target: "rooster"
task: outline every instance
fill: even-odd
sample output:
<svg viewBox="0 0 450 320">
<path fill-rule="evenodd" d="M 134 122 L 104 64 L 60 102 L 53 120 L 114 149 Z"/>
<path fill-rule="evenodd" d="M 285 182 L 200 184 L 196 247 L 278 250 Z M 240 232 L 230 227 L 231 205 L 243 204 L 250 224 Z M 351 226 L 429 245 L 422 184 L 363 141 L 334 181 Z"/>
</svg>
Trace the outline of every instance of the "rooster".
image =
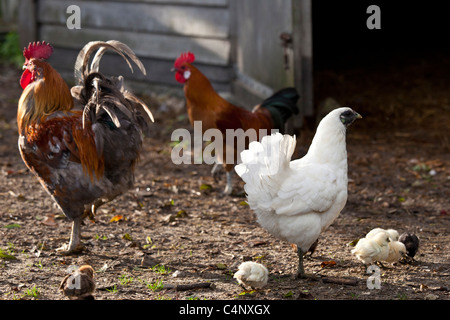
<svg viewBox="0 0 450 320">
<path fill-rule="evenodd" d="M 71 91 L 60 75 L 46 60 L 51 56 L 53 49 L 51 45 L 45 42 L 30 43 L 23 52 L 25 58 L 24 71 L 20 80 L 23 91 L 19 100 L 17 116 L 19 136 L 18 146 L 24 163 L 37 177 L 42 185 L 72 224 L 72 229 L 69 243 L 56 250 L 64 254 L 79 252 L 83 247 L 81 241 L 81 224 L 84 217 L 88 216 L 92 218 L 99 206 L 113 199 L 133 186 L 134 178 L 134 169 L 142 147 L 142 137 L 153 117 L 147 106 L 130 92 L 123 89 L 123 77 L 106 77 L 98 72 L 99 61 L 106 50 L 110 49 L 121 55 L 131 68 L 127 55 L 145 75 L 145 68 L 129 47 L 117 41 L 112 40 L 107 42 L 96 41 L 88 43 L 80 52 L 75 63 L 75 77 L 78 84 Z M 97 50 L 90 69 L 88 65 L 90 56 Z"/>
<path fill-rule="evenodd" d="M 196 121 L 202 121 L 202 133 L 209 129 L 218 129 L 222 133 L 224 149 L 222 155 L 217 156 L 212 172 L 215 179 L 222 163 L 226 172 L 227 182 L 224 194 L 232 194 L 232 171 L 239 155 L 241 150 L 236 150 L 239 144 L 229 145 L 225 138 L 227 129 L 246 131 L 253 128 L 256 132 L 256 139 L 260 139 L 260 130 L 266 130 L 268 134 L 273 128 L 283 132 L 285 123 L 292 115 L 298 113 L 297 103 L 299 96 L 295 88 L 286 88 L 277 92 L 249 111 L 241 107 L 235 106 L 221 97 L 213 88 L 209 80 L 192 63 L 196 60 L 192 52 L 181 53 L 174 63 L 175 78 L 179 83 L 184 84 L 184 92 L 186 100 L 187 111 L 191 125 Z M 228 159 L 226 155 L 227 151 L 234 152 L 234 163 L 228 163 L 223 159 Z M 249 141 L 245 141 L 246 148 Z"/>
<path fill-rule="evenodd" d="M 242 163 L 235 167 L 236 172 L 245 182 L 245 190 L 250 208 L 256 213 L 259 224 L 276 237 L 297 245 L 298 263 L 297 277 L 304 277 L 303 256 L 311 247 L 326 228 L 332 224 L 346 204 L 348 178 L 347 171 L 346 128 L 357 119 L 362 117 L 356 112 L 347 107 L 334 110 L 321 120 L 307 154 L 302 158 L 290 161 L 297 143 L 294 137 L 277 133 L 262 138 L 261 142 L 255 141 L 249 144 L 249 149 L 241 153 Z"/>
</svg>

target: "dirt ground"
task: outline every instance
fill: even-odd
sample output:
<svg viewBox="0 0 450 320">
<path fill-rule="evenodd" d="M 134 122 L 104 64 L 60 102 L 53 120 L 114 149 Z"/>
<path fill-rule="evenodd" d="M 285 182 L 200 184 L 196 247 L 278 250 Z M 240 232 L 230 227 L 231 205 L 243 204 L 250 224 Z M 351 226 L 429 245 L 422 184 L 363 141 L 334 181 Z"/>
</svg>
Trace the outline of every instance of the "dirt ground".
<svg viewBox="0 0 450 320">
<path fill-rule="evenodd" d="M 364 117 L 350 127 L 347 137 L 349 168 L 349 195 L 347 205 L 337 219 L 321 236 L 316 252 L 305 260 L 305 271 L 316 277 L 298 280 L 293 276 L 297 267 L 296 251 L 289 244 L 274 238 L 256 223 L 254 214 L 246 204 L 243 196 L 224 197 L 220 193 L 225 185 L 225 178 L 216 185 L 210 174 L 211 167 L 207 165 L 174 165 L 170 160 L 171 146 L 170 135 L 175 128 L 190 128 L 185 112 L 183 99 L 169 93 L 161 93 L 144 96 L 157 117 L 151 136 L 146 138 L 141 160 L 137 168 L 135 189 L 99 209 L 94 222 L 86 220 L 81 232 L 87 251 L 80 255 L 62 256 L 54 251 L 69 240 L 70 225 L 55 207 L 51 199 L 24 165 L 17 149 L 16 109 L 21 90 L 18 84 L 21 71 L 1 63 L 0 90 L 0 300 L 25 299 L 67 299 L 58 292 L 59 285 L 70 266 L 88 264 L 94 268 L 96 285 L 95 298 L 101 300 L 126 299 L 196 300 L 200 299 L 263 300 L 327 299 L 362 300 L 448 300 L 450 284 L 449 238 L 450 220 L 450 97 L 448 93 L 450 57 L 437 55 L 432 58 L 404 60 L 387 65 L 337 70 L 317 70 L 315 76 L 315 97 L 318 102 L 330 97 L 357 110 Z M 351 253 L 350 242 L 361 237 L 374 227 L 390 228 L 415 233 L 420 239 L 420 248 L 414 263 L 388 265 L 381 269 L 381 289 L 368 289 L 367 282 L 370 275 Z M 268 267 L 270 274 L 268 285 L 261 290 L 245 293 L 233 277 L 239 264 L 246 260 L 259 261 Z M 309 118 L 308 128 L 301 131 L 296 158 L 305 153 L 313 135 L 316 123 Z M 209 288 L 174 290 L 177 285 L 192 285 L 208 282 Z M 242 183 L 235 175 L 234 190 L 242 190 Z"/>
</svg>

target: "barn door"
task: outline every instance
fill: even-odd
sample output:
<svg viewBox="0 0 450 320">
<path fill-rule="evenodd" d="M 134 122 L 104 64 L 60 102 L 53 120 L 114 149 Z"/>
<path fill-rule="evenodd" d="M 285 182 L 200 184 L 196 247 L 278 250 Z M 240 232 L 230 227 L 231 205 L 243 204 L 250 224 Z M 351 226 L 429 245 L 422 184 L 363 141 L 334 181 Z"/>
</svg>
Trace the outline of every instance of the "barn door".
<svg viewBox="0 0 450 320">
<path fill-rule="evenodd" d="M 275 91 L 287 86 L 295 86 L 299 91 L 301 98 L 299 105 L 302 115 L 311 115 L 312 110 L 312 90 L 311 28 L 311 0 L 229 0 L 231 13 L 232 55 L 236 76 L 232 86 L 235 97 L 243 104 L 250 106 L 260 102 Z M 302 116 L 296 118 L 294 126 L 298 127 L 301 123 Z"/>
</svg>

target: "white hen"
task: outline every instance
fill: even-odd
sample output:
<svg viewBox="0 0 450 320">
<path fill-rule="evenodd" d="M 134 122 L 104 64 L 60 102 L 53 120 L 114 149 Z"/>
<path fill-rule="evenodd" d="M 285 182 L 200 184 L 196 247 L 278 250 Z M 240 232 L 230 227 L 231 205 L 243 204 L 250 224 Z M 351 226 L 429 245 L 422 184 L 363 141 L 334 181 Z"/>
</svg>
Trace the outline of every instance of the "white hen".
<svg viewBox="0 0 450 320">
<path fill-rule="evenodd" d="M 234 278 L 236 278 L 239 284 L 245 286 L 249 286 L 253 288 L 262 288 L 267 284 L 268 280 L 268 273 L 269 275 L 268 269 L 263 265 L 252 261 L 242 262 L 238 268 L 238 271 L 234 274 Z"/>
<path fill-rule="evenodd" d="M 295 138 L 288 135 L 282 135 L 278 133 L 263 137 L 262 142 L 251 142 L 248 149 L 241 153 L 242 163 L 235 167 L 236 172 L 244 181 L 249 205 L 257 215 L 259 224 L 276 237 L 297 245 L 299 262 L 297 276 L 304 277 L 303 256 L 320 235 L 335 219 L 344 207 L 347 200 L 347 186 L 348 182 L 347 171 L 346 128 L 356 119 L 361 118 L 359 114 L 349 108 L 344 107 L 333 110 L 320 122 L 308 152 L 303 158 L 290 161 L 295 148 L 296 142 Z"/>
<path fill-rule="evenodd" d="M 355 247 L 351 252 L 360 260 L 365 264 L 370 264 L 377 261 L 384 261 L 388 258 L 389 252 L 389 248 L 388 244 L 390 241 L 388 234 L 384 232 L 380 232 L 369 238 L 361 238 L 355 246 Z"/>
</svg>

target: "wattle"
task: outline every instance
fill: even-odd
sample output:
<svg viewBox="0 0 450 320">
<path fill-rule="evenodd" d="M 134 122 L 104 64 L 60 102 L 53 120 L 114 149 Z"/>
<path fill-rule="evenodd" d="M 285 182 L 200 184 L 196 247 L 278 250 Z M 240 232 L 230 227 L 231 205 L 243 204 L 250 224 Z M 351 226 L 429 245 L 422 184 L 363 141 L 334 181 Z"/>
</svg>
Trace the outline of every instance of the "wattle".
<svg viewBox="0 0 450 320">
<path fill-rule="evenodd" d="M 20 80 L 20 84 L 23 89 L 24 89 L 30 84 L 32 76 L 32 74 L 27 68 L 23 73 Z"/>
<path fill-rule="evenodd" d="M 176 72 L 175 77 L 178 82 L 182 84 L 184 84 L 185 83 L 187 79 L 186 80 L 181 72 Z"/>
</svg>

